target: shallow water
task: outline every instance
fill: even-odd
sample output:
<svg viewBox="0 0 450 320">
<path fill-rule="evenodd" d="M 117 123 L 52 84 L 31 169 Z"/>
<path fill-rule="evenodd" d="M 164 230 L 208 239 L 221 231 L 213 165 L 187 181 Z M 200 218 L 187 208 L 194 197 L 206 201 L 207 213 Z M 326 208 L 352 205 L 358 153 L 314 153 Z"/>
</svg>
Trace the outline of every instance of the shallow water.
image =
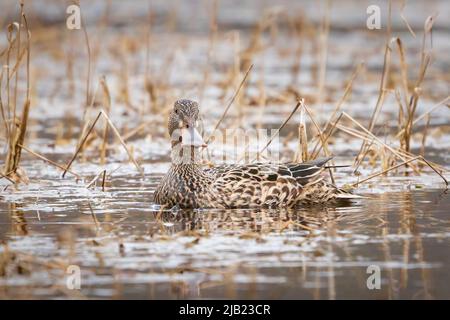
<svg viewBox="0 0 450 320">
<path fill-rule="evenodd" d="M 5 276 L 0 277 L 0 289 L 3 298 L 200 298 L 286 298 L 290 299 L 379 298 L 448 298 L 450 235 L 450 195 L 440 188 L 441 181 L 433 176 L 384 178 L 359 190 L 366 198 L 343 207 L 328 207 L 316 206 L 292 209 L 198 210 L 160 211 L 152 202 L 152 194 L 166 166 L 161 163 L 144 164 L 145 172 L 162 172 L 146 174 L 144 178 L 134 172 L 131 165 L 123 164 L 124 174 L 119 169 L 103 191 L 100 186 L 88 189 L 85 182 L 59 178 L 60 172 L 51 168 L 42 173 L 43 164 L 25 160 L 24 168 L 32 176 L 39 171 L 40 179 L 14 189 L 10 186 L 2 193 L 0 205 L 0 235 L 5 244 L 0 251 L 14 256 L 4 267 Z M 67 268 L 71 265 L 79 266 L 81 271 L 81 290 L 67 290 L 68 277 Z M 367 268 L 374 265 L 381 269 L 381 289 L 369 290 L 367 286 Z M 72 169 L 77 172 L 82 167 L 94 176 L 98 166 L 81 163 Z M 346 168 L 339 170 L 335 176 L 338 181 L 351 180 Z"/>
<path fill-rule="evenodd" d="M 80 192 L 59 187 L 54 189 L 55 197 L 42 195 L 38 199 L 31 197 L 20 203 L 2 202 L 0 209 L 0 232 L 2 240 L 8 242 L 8 250 L 17 256 L 7 267 L 9 275 L 0 279 L 3 298 L 55 297 L 140 298 L 278 298 L 298 299 L 337 298 L 448 298 L 450 234 L 450 221 L 448 215 L 450 196 L 440 190 L 415 190 L 376 195 L 347 207 L 312 207 L 293 210 L 198 210 L 161 213 L 150 208 L 150 182 L 130 179 L 116 180 L 117 184 L 108 191 L 108 195 L 92 194 L 87 198 Z M 68 265 L 78 265 L 81 269 L 81 292 L 64 289 L 68 276 L 63 272 Z M 367 289 L 367 267 L 377 265 L 381 272 L 381 289 Z M 71 206 L 64 205 L 70 198 Z"/>
<path fill-rule="evenodd" d="M 114 1 L 109 26 L 97 25 L 95 18 L 103 11 L 99 3 L 87 8 L 92 49 L 99 55 L 93 66 L 93 91 L 100 75 L 106 75 L 112 98 L 110 117 L 123 136 L 143 124 L 144 128 L 125 141 L 145 172 L 142 177 L 128 160 L 127 154 L 111 133 L 106 164 L 99 164 L 102 123 L 96 129 L 97 137 L 75 161 L 70 169 L 83 177 L 77 180 L 70 172 L 63 180 L 60 170 L 24 152 L 21 165 L 31 182 L 15 186 L 0 178 L 0 298 L 177 298 L 362 299 L 450 299 L 450 198 L 442 179 L 425 167 L 421 175 L 414 175 L 410 168 L 392 172 L 362 185 L 355 191 L 366 197 L 344 207 L 317 206 L 292 209 L 201 210 L 161 211 L 151 200 L 159 180 L 169 167 L 169 146 L 165 132 L 168 102 L 182 96 L 200 100 L 206 133 L 210 133 L 238 84 L 224 85 L 233 69 L 235 51 L 245 49 L 263 6 L 255 6 L 253 1 L 245 3 L 241 15 L 235 15 L 231 2 L 219 1 L 219 23 L 221 31 L 209 62 L 208 16 L 203 7 L 197 11 L 203 18 L 193 21 L 181 15 L 178 28 L 169 31 L 161 22 L 172 9 L 165 1 L 155 1 L 156 22 L 149 51 L 149 73 L 163 88 L 159 97 L 160 110 L 151 110 L 148 94 L 144 89 L 145 25 L 147 3 L 135 1 L 128 11 L 121 6 L 122 1 Z M 367 67 L 354 84 L 352 93 L 341 108 L 366 126 L 375 106 L 383 64 L 384 35 L 366 31 L 362 19 L 368 3 L 349 1 L 332 13 L 324 102 L 319 106 L 314 97 L 317 90 L 317 51 L 310 38 L 304 38 L 299 75 L 293 77 L 292 67 L 298 59 L 296 45 L 285 25 L 273 39 L 271 32 L 263 33 L 261 40 L 265 47 L 253 55 L 254 66 L 242 101 L 236 101 L 220 128 L 278 128 L 295 105 L 295 97 L 286 89 L 289 85 L 299 91 L 321 125 L 328 119 L 357 63 L 364 60 Z M 86 61 L 82 38 L 59 28 L 58 7 L 52 6 L 42 18 L 49 28 L 35 32 L 32 57 L 33 97 L 26 143 L 29 148 L 65 166 L 74 152 L 82 126 Z M 438 18 L 433 40 L 433 59 L 417 109 L 417 117 L 449 94 L 448 20 Z M 432 9 L 448 8 L 446 1 L 434 1 L 429 13 L 420 2 L 408 3 L 405 13 L 419 37 L 412 37 L 395 10 L 393 25 L 397 36 L 402 37 L 411 74 L 417 74 L 423 22 Z M 450 117 L 448 108 L 439 107 L 431 115 L 425 153 L 428 159 L 446 168 L 445 176 L 449 179 L 450 147 Z M 373 131 L 390 146 L 399 146 L 396 138 L 398 106 L 390 91 Z M 360 140 L 337 131 L 329 142 L 336 164 L 352 164 L 361 144 Z M 276 160 L 290 161 L 298 147 L 297 132 L 299 117 L 297 113 L 272 144 L 280 149 Z M 337 185 L 351 184 L 381 169 L 380 159 L 368 156 L 356 177 L 352 168 L 341 168 L 333 172 Z M 70 266 L 78 266 L 81 272 L 81 290 L 69 290 Z M 411 153 L 420 154 L 423 121 L 415 126 Z M 380 289 L 368 289 L 369 266 L 380 269 Z M 67 52 L 73 52 L 75 97 L 70 97 Z M 314 23 L 322 19 L 314 5 L 295 2 Z M 90 181 L 103 170 L 107 171 L 104 191 L 99 184 L 86 188 Z M 130 106 L 122 100 L 123 72 L 127 73 Z M 100 110 L 97 100 L 85 118 L 92 120 Z M 209 82 L 202 86 L 206 67 L 209 63 Z M 238 49 L 232 32 L 241 29 Z M 264 108 L 257 103 L 263 93 L 267 99 Z M 307 119 L 308 137 L 312 137 L 312 123 Z M 6 148 L 1 139 L 1 166 Z M 381 147 L 374 147 L 374 152 L 389 153 Z M 236 149 L 229 147 L 226 155 L 235 155 Z M 282 0 L 280 6 L 292 5 L 290 0 Z M 46 7 L 36 6 L 36 15 Z M 166 64 L 173 53 L 170 69 Z"/>
</svg>

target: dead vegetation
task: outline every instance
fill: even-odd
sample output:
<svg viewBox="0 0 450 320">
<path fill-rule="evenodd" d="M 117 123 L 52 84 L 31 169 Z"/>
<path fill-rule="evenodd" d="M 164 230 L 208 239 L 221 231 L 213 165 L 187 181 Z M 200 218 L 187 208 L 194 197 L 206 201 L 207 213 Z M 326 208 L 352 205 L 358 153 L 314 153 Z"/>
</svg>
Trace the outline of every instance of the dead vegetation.
<svg viewBox="0 0 450 320">
<path fill-rule="evenodd" d="M 20 3 L 19 22 L 10 23 L 7 27 L 7 38 L 8 46 L 2 51 L 1 58 L 5 60 L 0 77 L 0 105 L 7 148 L 6 158 L 2 170 L 2 176 L 8 177 L 10 181 L 19 182 L 27 182 L 28 179 L 25 173 L 20 167 L 20 163 L 22 151 L 22 146 L 25 138 L 30 109 L 30 52 L 31 48 L 30 43 L 31 34 L 24 11 L 24 4 L 22 0 Z M 26 71 L 26 87 L 25 96 L 20 100 L 18 96 L 20 71 L 22 66 Z M 5 78 L 5 84 L 6 100 L 3 99 L 3 80 Z M 22 104 L 21 113 L 17 106 Z M 21 114 L 20 118 L 17 114 Z"/>
<path fill-rule="evenodd" d="M 254 58 L 259 53 L 277 44 L 279 20 L 287 17 L 290 32 L 299 44 L 293 54 L 301 56 L 301 44 L 311 41 L 320 49 L 313 72 L 317 71 L 317 96 L 304 95 L 295 86 L 291 86 L 283 92 L 268 94 L 271 89 L 260 85 L 261 99 L 255 103 L 262 108 L 267 104 L 282 103 L 301 99 L 277 131 L 276 137 L 299 108 L 301 119 L 298 129 L 298 147 L 293 161 L 305 161 L 316 158 L 321 154 L 328 156 L 332 154 L 329 144 L 339 131 L 362 140 L 361 148 L 354 161 L 354 172 L 358 170 L 369 155 L 369 164 L 381 164 L 381 172 L 385 174 L 401 167 L 411 167 L 416 175 L 426 166 L 438 173 L 447 185 L 443 174 L 445 168 L 425 160 L 424 153 L 430 115 L 436 108 L 447 103 L 450 97 L 445 98 L 422 115 L 416 116 L 418 101 L 424 94 L 422 86 L 431 58 L 431 49 L 426 46 L 431 39 L 435 16 L 431 16 L 425 21 L 420 56 L 420 62 L 415 79 L 409 77 L 412 73 L 406 59 L 406 50 L 400 38 L 391 38 L 392 33 L 390 25 L 391 13 L 387 30 L 383 69 L 380 82 L 378 99 L 367 127 L 349 115 L 351 110 L 343 110 L 343 106 L 351 94 L 354 81 L 364 71 L 364 63 L 358 63 L 334 109 L 323 125 L 313 117 L 325 100 L 325 84 L 329 23 L 326 12 L 321 26 L 314 27 L 305 16 L 300 24 L 285 11 L 279 10 L 268 10 L 255 27 L 247 47 L 241 51 L 241 41 L 234 32 L 231 38 L 236 47 L 234 62 L 223 83 L 223 99 L 232 84 L 236 84 L 236 89 L 222 115 L 218 120 L 207 140 L 220 128 L 232 105 L 236 100 L 237 116 L 243 118 L 242 108 L 246 105 L 254 105 L 253 98 L 246 92 Z M 101 76 L 95 90 L 91 90 L 91 79 L 100 48 L 90 44 L 88 31 L 84 23 L 82 28 L 86 52 L 85 106 L 82 119 L 82 128 L 74 154 L 67 164 L 60 164 L 26 147 L 25 138 L 31 103 L 30 90 L 30 63 L 31 35 L 24 10 L 24 4 L 20 2 L 19 21 L 9 24 L 7 29 L 8 47 L 1 52 L 4 63 L 1 76 L 2 84 L 0 99 L 5 140 L 8 147 L 1 175 L 14 183 L 27 181 L 26 174 L 20 167 L 22 150 L 63 171 L 62 178 L 69 172 L 78 179 L 82 176 L 69 170 L 74 160 L 91 146 L 99 146 L 99 163 L 105 165 L 111 147 L 111 134 L 116 137 L 115 141 L 124 148 L 130 160 L 142 175 L 142 170 L 125 141 L 145 130 L 147 123 L 138 124 L 131 132 L 122 135 L 108 116 L 112 109 L 112 97 L 105 76 Z M 148 93 L 150 111 L 165 114 L 174 95 L 161 76 L 150 78 L 151 70 L 148 61 L 152 45 L 147 40 L 146 49 L 145 75 L 143 87 Z M 387 143 L 374 131 L 387 94 L 393 94 L 398 105 L 398 131 L 395 136 L 400 146 Z M 129 73 L 126 58 L 127 51 L 136 49 L 130 39 L 117 54 L 120 61 L 119 77 L 123 85 L 118 101 L 122 101 L 130 112 L 137 112 L 132 106 L 129 90 Z M 221 37 L 215 17 L 217 7 L 211 11 L 208 63 L 214 62 L 214 48 Z M 411 141 L 415 125 L 423 119 L 428 120 L 422 136 L 422 147 L 420 157 L 411 153 Z M 23 97 L 18 97 L 20 69 L 25 69 L 26 90 Z M 68 74 L 73 77 L 73 54 L 67 57 Z M 207 86 L 210 72 L 208 67 L 201 88 L 202 93 Z M 293 67 L 293 79 L 299 72 L 298 57 Z M 102 132 L 97 131 L 96 125 L 101 117 L 104 121 Z M 94 110 L 99 106 L 103 108 L 92 120 L 90 110 Z M 165 59 L 167 69 L 173 62 L 174 56 L 170 55 Z M 146 30 L 146 39 L 152 37 L 151 23 Z M 266 44 L 263 35 L 268 31 L 271 39 Z M 398 61 L 394 66 L 393 53 L 397 53 Z M 274 135 L 262 151 L 273 141 Z M 307 131 L 312 133 L 308 142 Z M 394 72 L 399 72 L 399 76 L 394 78 Z M 418 164 L 412 163 L 411 159 L 417 160 Z M 307 107 L 304 100 L 313 107 Z M 73 78 L 70 82 L 73 90 Z M 259 122 L 256 127 L 263 127 Z M 398 161 L 405 163 L 398 166 Z M 264 118 L 263 110 L 260 119 Z M 152 22 L 150 9 L 149 18 Z M 407 23 L 406 17 L 401 18 Z M 243 123 L 242 119 L 236 123 Z"/>
<path fill-rule="evenodd" d="M 399 37 L 392 38 L 390 6 L 383 65 L 377 101 L 367 126 L 351 116 L 351 109 L 344 110 L 344 105 L 351 95 L 354 82 L 359 75 L 365 71 L 363 62 L 358 63 L 346 84 L 339 100 L 335 102 L 335 107 L 326 121 L 315 119 L 315 114 L 321 110 L 323 102 L 328 100 L 325 80 L 327 67 L 330 3 L 327 3 L 322 24 L 315 26 L 302 15 L 297 18 L 292 17 L 285 9 L 268 9 L 253 29 L 248 45 L 243 50 L 239 34 L 231 32 L 231 41 L 235 47 L 235 57 L 230 69 L 224 73 L 224 82 L 215 84 L 222 87 L 224 100 L 234 83 L 235 89 L 223 113 L 213 128 L 207 142 L 222 125 L 232 105 L 236 104 L 238 124 L 243 124 L 243 107 L 256 105 L 263 109 L 257 128 L 263 127 L 264 107 L 268 104 L 286 104 L 293 100 L 298 103 L 260 153 L 266 149 L 299 109 L 301 120 L 298 127 L 298 148 L 295 152 L 293 161 L 306 161 L 322 155 L 333 155 L 330 145 L 339 131 L 362 141 L 360 150 L 356 156 L 353 166 L 355 174 L 364 163 L 381 166 L 381 174 L 385 174 L 401 167 L 411 168 L 416 175 L 428 167 L 439 174 L 447 185 L 443 174 L 446 169 L 425 159 L 425 149 L 431 112 L 448 102 L 448 96 L 424 113 L 416 117 L 419 99 L 426 94 L 422 87 L 431 59 L 431 49 L 427 45 L 431 40 L 433 26 L 436 16 L 430 16 L 425 22 L 421 43 L 420 62 L 415 77 L 411 78 L 412 70 L 406 59 L 406 48 Z M 26 147 L 25 139 L 28 119 L 32 108 L 30 78 L 31 31 L 29 30 L 23 2 L 20 2 L 19 19 L 7 26 L 8 45 L 2 52 L 4 67 L 1 74 L 2 86 L 0 98 L 4 134 L 7 150 L 1 176 L 14 183 L 27 182 L 26 174 L 20 167 L 21 154 L 23 150 L 53 166 L 62 170 L 62 178 L 69 172 L 79 180 L 82 176 L 70 170 L 72 163 L 81 155 L 86 162 L 84 151 L 89 148 L 99 148 L 97 155 L 101 166 L 106 164 L 110 150 L 121 145 L 138 171 L 143 172 L 126 141 L 141 132 L 147 132 L 148 122 L 139 123 L 129 132 L 121 133 L 109 117 L 111 110 L 118 107 L 112 105 L 113 94 L 120 105 L 126 105 L 126 112 L 147 112 L 145 106 L 135 109 L 129 89 L 129 60 L 126 56 L 137 50 L 136 45 L 130 37 L 115 53 L 120 65 L 118 76 L 122 85 L 120 92 L 112 93 L 104 76 L 100 76 L 94 90 L 90 87 L 101 48 L 98 44 L 92 46 L 88 30 L 83 21 L 82 34 L 85 47 L 84 58 L 87 63 L 85 77 L 85 101 L 80 133 L 74 153 L 67 164 L 60 164 Z M 255 58 L 258 54 L 276 45 L 279 34 L 279 21 L 287 19 L 288 31 L 298 43 L 293 51 L 295 62 L 292 68 L 294 83 L 281 92 L 274 92 L 262 83 L 259 87 L 260 99 L 256 100 L 248 92 L 250 77 Z M 163 74 L 157 75 L 148 64 L 152 45 L 149 40 L 152 36 L 152 14 L 149 8 L 149 25 L 145 33 L 145 73 L 142 87 L 148 94 L 149 111 L 164 115 L 170 107 L 170 101 L 176 98 Z M 303 95 L 296 83 L 300 71 L 301 47 L 308 41 L 312 42 L 313 48 L 320 48 L 312 71 L 313 79 L 317 79 L 316 95 Z M 393 93 L 398 106 L 398 132 L 394 134 L 399 146 L 386 142 L 375 129 L 386 98 Z M 220 32 L 217 25 L 217 4 L 211 7 L 208 66 L 214 62 L 217 42 L 228 35 Z M 411 142 L 415 126 L 424 118 L 427 122 L 423 130 L 420 156 L 411 153 Z M 74 91 L 74 58 L 72 54 L 67 56 L 69 85 Z M 215 85 L 209 82 L 211 70 L 209 66 L 204 72 L 204 77 L 200 89 L 202 97 L 207 86 Z M 26 70 L 25 77 L 26 89 L 23 96 L 19 98 L 21 71 Z M 171 69 L 175 59 L 174 54 L 169 54 L 165 60 L 165 69 Z M 415 37 L 403 13 L 401 17 Z M 103 118 L 103 130 L 95 127 Z M 104 29 L 106 20 L 102 18 L 99 28 Z M 100 107 L 96 117 L 92 117 L 94 111 Z M 265 40 L 265 33 L 270 34 L 269 41 Z M 71 92 L 71 96 L 79 94 Z"/>
<path fill-rule="evenodd" d="M 213 87 L 219 91 L 217 105 L 224 107 L 220 117 L 204 119 L 208 143 L 216 131 L 226 127 L 237 128 L 246 125 L 246 112 L 253 109 L 259 114 L 258 122 L 251 125 L 264 129 L 269 106 L 292 106 L 267 143 L 252 160 L 265 160 L 262 154 L 296 119 L 300 119 L 289 133 L 281 137 L 287 142 L 295 140 L 297 146 L 290 160 L 301 162 L 332 155 L 337 139 L 352 138 L 362 143 L 352 163 L 353 183 L 347 186 L 354 189 L 381 176 L 436 174 L 447 188 L 448 167 L 427 160 L 426 146 L 432 114 L 439 108 L 449 105 L 450 96 L 436 99 L 426 92 L 424 84 L 432 62 L 432 49 L 427 46 L 431 39 L 435 16 L 430 16 L 425 22 L 421 41 L 420 64 L 416 67 L 406 59 L 408 51 L 400 37 L 393 37 L 390 25 L 387 30 L 382 70 L 370 73 L 363 61 L 357 61 L 352 70 L 343 71 L 344 83 L 332 86 L 327 81 L 327 60 L 331 60 L 329 40 L 331 30 L 328 1 L 322 22 L 316 25 L 301 12 L 296 15 L 279 8 L 267 10 L 252 30 L 246 42 L 238 31 L 221 31 L 217 23 L 217 3 L 212 4 L 206 59 L 202 69 L 200 80 L 179 84 L 171 79 L 176 65 L 177 54 L 183 51 L 176 48 L 159 49 L 165 45 L 152 34 L 154 20 L 150 9 L 145 32 L 134 38 L 128 35 L 117 36 L 112 43 L 94 41 L 85 25 L 76 43 L 82 50 L 65 55 L 61 43 L 52 38 L 47 51 L 62 61 L 66 69 L 67 86 L 58 83 L 62 79 L 55 79 L 54 95 L 61 90 L 66 90 L 70 100 L 72 114 L 77 120 L 74 124 L 64 117 L 56 130 L 54 146 L 69 144 L 74 148 L 67 161 L 57 159 L 53 160 L 30 147 L 33 137 L 27 134 L 28 123 L 33 117 L 34 104 L 33 87 L 40 79 L 37 71 L 33 80 L 31 53 L 33 42 L 27 21 L 24 3 L 20 2 L 19 18 L 6 27 L 7 46 L 1 49 L 0 56 L 3 66 L 0 77 L 1 132 L 5 147 L 0 177 L 17 187 L 29 179 L 21 167 L 22 151 L 28 153 L 32 160 L 38 159 L 62 172 L 62 178 L 74 178 L 89 190 L 98 186 L 105 192 L 114 181 L 113 172 L 105 168 L 114 153 L 124 151 L 129 161 L 143 177 L 144 171 L 140 163 L 147 160 L 135 156 L 133 145 L 138 139 L 147 138 L 151 140 L 165 130 L 165 120 L 174 100 L 186 92 L 196 91 L 201 101 L 206 99 L 206 89 Z M 42 266 L 50 270 L 61 270 L 67 266 L 67 261 L 43 261 L 19 252 L 11 252 L 5 243 L 0 254 L 0 277 L 16 272 L 25 274 L 31 267 Z M 373 111 L 368 119 L 354 117 L 350 101 L 355 86 L 369 76 L 377 77 L 379 84 L 375 105 L 367 106 Z M 290 59 L 291 84 L 281 88 L 267 84 L 264 63 L 257 65 L 258 57 L 269 50 L 276 50 L 278 59 Z M 264 228 L 272 227 L 279 233 L 295 228 L 307 232 L 310 236 L 328 222 L 328 217 L 287 219 L 265 222 Z M 166 208 L 162 208 L 155 216 L 158 230 L 149 234 L 161 241 L 173 238 L 168 223 Z M 107 217 L 99 217 L 89 202 L 90 223 L 95 225 L 96 232 L 112 234 Z M 175 236 L 194 236 L 193 240 L 185 245 L 187 249 L 195 247 L 215 225 L 204 222 L 206 230 L 201 232 L 183 231 Z M 379 116 L 386 110 L 395 109 L 397 127 L 384 133 L 385 126 Z M 99 164 L 100 168 L 92 178 L 73 169 L 74 162 Z M 110 74 L 99 73 L 97 65 L 102 58 L 101 53 L 111 52 L 110 62 L 117 65 Z M 228 64 L 219 64 L 219 42 L 224 42 L 233 48 L 233 55 Z M 314 91 L 304 92 L 298 76 L 309 71 Z M 239 233 L 239 239 L 264 241 L 261 230 Z M 312 51 L 313 62 L 310 71 L 302 69 L 301 57 L 307 54 L 308 47 Z M 418 104 L 424 98 L 438 102 L 419 115 Z M 116 124 L 114 115 L 134 116 L 137 122 Z M 288 47 L 277 48 L 282 34 L 287 32 L 291 41 Z M 414 133 L 420 133 L 421 149 L 419 153 L 413 153 Z M 196 272 L 232 275 L 234 270 L 195 270 Z M 157 52 L 161 54 L 160 65 L 156 68 L 150 61 Z M 323 116 L 323 106 L 325 102 L 334 105 L 329 115 Z M 114 238 L 119 244 L 119 251 L 124 255 L 126 249 L 121 239 Z M 233 220 L 227 216 L 220 222 L 233 228 Z M 385 105 L 388 95 L 394 96 L 396 105 Z M 63 241 L 74 245 L 71 235 L 62 234 Z M 339 185 L 334 176 L 334 166 L 329 166 L 331 181 Z M 364 166 L 370 173 L 363 177 L 359 173 Z M 287 30 L 281 30 L 281 20 L 287 21 Z M 404 15 L 401 15 L 411 33 L 415 35 Z M 180 39 L 180 48 L 185 49 L 187 40 Z M 36 33 L 39 40 L 46 31 L 40 29 Z M 187 267 L 172 272 L 193 271 Z M 144 60 L 135 52 L 145 51 Z M 174 28 L 172 15 L 167 24 Z M 144 118 L 147 114 L 156 115 L 153 119 Z M 144 70 L 142 78 L 134 73 Z M 208 165 L 216 161 L 208 156 Z M 95 240 L 92 245 L 103 245 Z M 39 175 L 30 178 L 39 181 Z M 215 125 L 206 126 L 207 121 Z M 425 126 L 419 129 L 424 120 Z"/>
</svg>

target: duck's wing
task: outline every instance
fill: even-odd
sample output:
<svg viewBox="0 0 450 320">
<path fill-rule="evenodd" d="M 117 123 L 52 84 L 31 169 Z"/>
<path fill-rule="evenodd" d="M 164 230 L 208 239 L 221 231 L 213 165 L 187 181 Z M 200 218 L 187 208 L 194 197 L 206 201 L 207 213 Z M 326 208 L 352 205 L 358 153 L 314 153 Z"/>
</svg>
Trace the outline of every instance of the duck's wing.
<svg viewBox="0 0 450 320">
<path fill-rule="evenodd" d="M 206 170 L 209 174 L 213 175 L 216 179 L 223 179 L 231 181 L 252 180 L 259 182 L 270 181 L 276 182 L 280 178 L 293 178 L 302 185 L 304 185 L 311 181 L 314 177 L 318 177 L 323 170 L 325 165 L 332 157 L 328 157 L 302 163 L 287 163 L 283 164 L 265 163 L 259 163 L 239 165 L 224 165 L 211 168 Z"/>
<path fill-rule="evenodd" d="M 282 205 L 287 206 L 293 205 L 301 198 L 305 188 L 310 188 L 314 185 L 318 185 L 323 178 L 320 173 L 324 168 L 324 164 L 331 158 L 326 158 L 303 163 L 289 163 L 285 164 L 263 163 L 257 163 L 241 165 L 228 165 L 220 166 L 206 170 L 209 174 L 214 176 L 212 187 L 214 195 L 221 204 L 226 207 L 246 207 L 255 205 L 274 206 Z"/>
<path fill-rule="evenodd" d="M 302 163 L 289 163 L 279 166 L 278 173 L 282 176 L 289 176 L 295 178 L 297 182 L 303 185 L 307 184 L 309 182 L 314 178 L 319 176 L 324 169 L 325 164 L 333 158 L 331 156 L 326 158 L 321 158 L 314 160 Z"/>
</svg>

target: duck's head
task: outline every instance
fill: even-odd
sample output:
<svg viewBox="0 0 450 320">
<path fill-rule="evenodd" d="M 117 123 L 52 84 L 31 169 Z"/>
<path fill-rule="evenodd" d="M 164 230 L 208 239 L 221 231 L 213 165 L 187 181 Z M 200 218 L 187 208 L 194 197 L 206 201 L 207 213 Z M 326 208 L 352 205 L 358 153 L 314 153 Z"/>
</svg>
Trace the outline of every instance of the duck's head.
<svg viewBox="0 0 450 320">
<path fill-rule="evenodd" d="M 203 147 L 207 147 L 201 136 L 197 130 L 197 125 L 199 114 L 199 107 L 197 102 L 186 99 L 180 99 L 175 102 L 169 116 L 168 128 L 171 139 L 172 147 L 177 146 L 198 148 Z"/>
</svg>

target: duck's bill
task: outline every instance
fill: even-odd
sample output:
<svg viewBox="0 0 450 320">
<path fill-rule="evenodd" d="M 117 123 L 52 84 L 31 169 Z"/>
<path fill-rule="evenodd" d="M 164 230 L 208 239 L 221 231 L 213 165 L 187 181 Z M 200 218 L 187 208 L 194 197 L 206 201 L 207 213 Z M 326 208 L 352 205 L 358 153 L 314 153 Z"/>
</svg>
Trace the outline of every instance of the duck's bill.
<svg viewBox="0 0 450 320">
<path fill-rule="evenodd" d="M 190 127 L 189 129 L 184 128 L 183 130 L 182 128 L 182 146 L 205 147 L 207 147 L 207 145 L 203 140 L 203 139 L 199 133 L 194 127 Z"/>
</svg>

